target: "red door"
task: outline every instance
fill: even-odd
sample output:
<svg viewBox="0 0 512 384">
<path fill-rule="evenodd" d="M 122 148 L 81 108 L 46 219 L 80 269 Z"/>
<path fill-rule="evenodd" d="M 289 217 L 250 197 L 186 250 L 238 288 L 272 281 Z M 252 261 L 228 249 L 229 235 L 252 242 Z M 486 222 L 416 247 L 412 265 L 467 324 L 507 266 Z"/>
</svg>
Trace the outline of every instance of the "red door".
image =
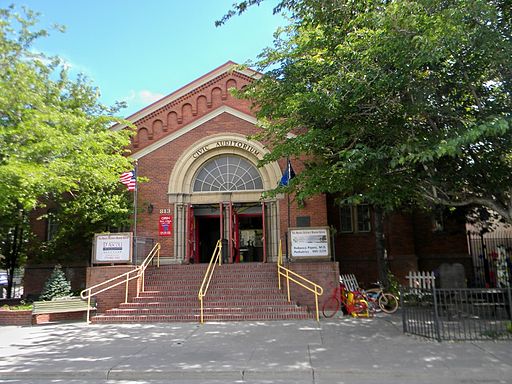
<svg viewBox="0 0 512 384">
<path fill-rule="evenodd" d="M 265 206 L 266 208 L 265 202 L 261 202 L 262 208 L 262 229 L 263 235 L 262 233 L 263 253 L 263 262 L 266 263 L 267 261 L 267 254 L 266 249 L 267 251 L 266 234 L 266 215 Z"/>
<path fill-rule="evenodd" d="M 196 225 L 196 222 L 194 214 L 194 209 L 192 205 L 187 205 L 187 230 L 186 234 L 187 240 L 186 238 L 187 249 L 186 258 L 188 262 L 193 263 L 199 263 L 199 256 L 197 243 L 198 233 L 198 229 Z"/>
<path fill-rule="evenodd" d="M 229 254 L 230 262 L 232 263 L 236 262 L 236 263 L 240 262 L 240 254 L 239 250 L 240 246 L 239 225 L 238 215 L 231 202 L 229 204 L 229 238 L 228 240 L 230 245 L 229 248 Z"/>
</svg>

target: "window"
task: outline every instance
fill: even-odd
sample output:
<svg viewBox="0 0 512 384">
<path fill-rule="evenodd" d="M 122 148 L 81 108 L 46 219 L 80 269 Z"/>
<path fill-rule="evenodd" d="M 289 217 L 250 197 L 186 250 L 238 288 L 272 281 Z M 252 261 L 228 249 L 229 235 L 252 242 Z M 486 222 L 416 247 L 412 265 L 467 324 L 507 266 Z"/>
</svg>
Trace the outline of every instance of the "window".
<svg viewBox="0 0 512 384">
<path fill-rule="evenodd" d="M 46 241 L 48 241 L 52 240 L 55 236 L 59 227 L 55 216 L 55 212 L 53 210 L 49 210 L 47 213 L 47 217 L 46 236 Z"/>
<path fill-rule="evenodd" d="M 371 221 L 370 206 L 367 204 L 362 204 L 358 205 L 344 205 L 340 206 L 339 210 L 340 216 L 340 233 L 371 232 Z"/>
<path fill-rule="evenodd" d="M 353 224 L 352 206 L 350 205 L 342 205 L 340 208 L 340 232 L 345 233 L 349 233 L 353 232 Z"/>
<path fill-rule="evenodd" d="M 368 232 L 371 230 L 370 219 L 371 221 L 370 214 L 370 208 L 368 204 L 361 204 L 356 206 L 357 212 L 357 228 L 358 232 Z"/>
<path fill-rule="evenodd" d="M 193 191 L 198 192 L 225 191 L 260 190 L 263 189 L 262 179 L 256 167 L 248 161 L 240 157 L 234 156 L 221 156 L 212 159 L 207 162 L 201 167 L 196 175 L 193 185 Z"/>
</svg>

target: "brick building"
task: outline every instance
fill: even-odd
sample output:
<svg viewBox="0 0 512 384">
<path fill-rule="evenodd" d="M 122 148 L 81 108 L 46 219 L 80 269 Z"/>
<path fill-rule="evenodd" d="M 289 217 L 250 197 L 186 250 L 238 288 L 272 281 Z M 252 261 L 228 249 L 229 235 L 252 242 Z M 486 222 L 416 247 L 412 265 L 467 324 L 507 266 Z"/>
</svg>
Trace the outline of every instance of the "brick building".
<svg viewBox="0 0 512 384">
<path fill-rule="evenodd" d="M 138 209 L 136 237 L 156 240 L 162 245 L 161 256 L 165 264 L 195 264 L 208 262 L 217 241 L 223 238 L 225 255 L 229 263 L 261 262 L 276 262 L 280 240 L 284 242 L 289 227 L 326 227 L 337 228 L 333 237 L 332 261 L 339 261 L 339 267 L 343 272 L 355 273 L 363 283 L 377 280 L 375 240 L 372 228 L 372 209 L 365 205 L 354 207 L 338 207 L 331 196 L 319 195 L 308 200 L 300 207 L 283 196 L 262 199 L 264 192 L 277 186 L 286 166 L 286 159 L 258 168 L 258 162 L 268 150 L 263 143 L 247 138 L 259 131 L 248 101 L 237 99 L 229 93 L 230 88 L 242 89 L 260 74 L 255 71 L 234 69 L 234 63 L 228 62 L 216 69 L 127 118 L 137 126 L 131 145 L 131 157 L 137 161 L 137 176 L 147 178 L 149 182 L 138 184 Z M 388 255 L 391 267 L 398 277 L 403 277 L 411 269 L 434 269 L 442 262 L 463 262 L 470 274 L 470 268 L 463 222 L 457 221 L 447 223 L 448 230 L 438 231 L 430 217 L 416 212 L 391 216 L 385 226 Z M 171 218 L 171 227 L 162 228 L 162 218 Z M 302 165 L 294 161 L 293 166 L 296 173 L 300 173 Z M 111 129 L 117 130 L 126 128 L 120 124 Z M 336 264 L 324 262 L 329 270 Z M 97 281 L 96 277 L 89 275 L 89 281 Z M 329 285 L 334 284 L 330 273 Z"/>
<path fill-rule="evenodd" d="M 161 256 L 171 263 L 200 263 L 207 262 L 218 239 L 224 239 L 229 246 L 228 255 L 230 262 L 257 261 L 276 261 L 279 239 L 284 239 L 287 228 L 287 200 L 283 198 L 262 199 L 263 192 L 275 188 L 281 178 L 285 160 L 258 168 L 257 164 L 268 151 L 263 144 L 247 137 L 258 132 L 255 119 L 251 111 L 249 102 L 237 99 L 230 95 L 229 88 L 243 88 L 258 74 L 250 70 L 244 71 L 232 70 L 234 63 L 229 62 L 128 118 L 137 125 L 137 133 L 132 140 L 131 157 L 137 161 L 137 175 L 148 178 L 150 182 L 139 185 L 138 194 L 139 215 L 137 225 L 137 237 L 158 239 L 162 246 Z M 327 210 L 325 196 L 317 196 L 309 201 L 304 208 L 290 207 L 291 222 L 295 223 L 297 218 L 307 216 L 310 226 L 327 226 Z M 159 237 L 160 217 L 170 215 L 172 219 L 172 235 Z M 293 165 L 300 171 L 300 164 Z M 112 129 L 123 129 L 121 125 Z"/>
</svg>

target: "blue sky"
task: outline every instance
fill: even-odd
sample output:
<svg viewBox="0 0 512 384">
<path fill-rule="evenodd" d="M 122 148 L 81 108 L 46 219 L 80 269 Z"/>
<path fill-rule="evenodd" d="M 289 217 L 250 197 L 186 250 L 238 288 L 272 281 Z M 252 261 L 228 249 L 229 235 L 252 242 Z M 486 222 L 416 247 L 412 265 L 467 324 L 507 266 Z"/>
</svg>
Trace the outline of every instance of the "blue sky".
<svg viewBox="0 0 512 384">
<path fill-rule="evenodd" d="M 48 28 L 53 24 L 66 25 L 66 33 L 52 31 L 50 37 L 36 41 L 34 49 L 62 57 L 74 73 L 83 72 L 101 91 L 101 102 L 111 106 L 116 100 L 128 102 L 128 108 L 122 111 L 120 115 L 127 116 L 185 85 L 230 60 L 241 63 L 254 59 L 266 47 L 272 45 L 273 34 L 279 25 L 284 25 L 283 19 L 271 13 L 278 0 L 265 0 L 261 6 L 250 8 L 245 14 L 233 18 L 223 27 L 215 27 L 214 22 L 222 17 L 231 7 L 233 0 L 28 0 L 18 0 L 13 2 L 17 7 L 25 6 L 40 13 L 40 27 Z"/>
</svg>

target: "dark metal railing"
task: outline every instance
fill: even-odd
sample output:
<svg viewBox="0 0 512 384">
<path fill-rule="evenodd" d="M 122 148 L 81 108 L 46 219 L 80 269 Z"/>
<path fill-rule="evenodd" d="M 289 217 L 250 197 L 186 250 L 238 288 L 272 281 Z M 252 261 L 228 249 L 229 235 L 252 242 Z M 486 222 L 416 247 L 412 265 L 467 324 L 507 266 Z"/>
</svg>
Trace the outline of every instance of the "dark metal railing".
<svg viewBox="0 0 512 384">
<path fill-rule="evenodd" d="M 472 286 L 477 287 L 502 287 L 505 282 L 499 281 L 501 276 L 502 280 L 508 280 L 508 284 L 512 283 L 512 276 L 505 276 L 499 273 L 500 263 L 502 268 L 508 264 L 508 268 L 510 271 L 510 259 L 512 256 L 512 236 L 510 231 L 485 232 L 476 232 L 468 231 L 467 235 L 469 251 L 472 257 L 474 272 L 474 276 L 471 282 Z"/>
<path fill-rule="evenodd" d="M 434 287 L 430 290 L 401 287 L 401 298 L 404 332 L 438 340 L 478 340 L 501 339 L 512 339 L 512 319 L 511 315 L 512 297 L 511 288 L 493 289 L 438 289 Z"/>
</svg>

